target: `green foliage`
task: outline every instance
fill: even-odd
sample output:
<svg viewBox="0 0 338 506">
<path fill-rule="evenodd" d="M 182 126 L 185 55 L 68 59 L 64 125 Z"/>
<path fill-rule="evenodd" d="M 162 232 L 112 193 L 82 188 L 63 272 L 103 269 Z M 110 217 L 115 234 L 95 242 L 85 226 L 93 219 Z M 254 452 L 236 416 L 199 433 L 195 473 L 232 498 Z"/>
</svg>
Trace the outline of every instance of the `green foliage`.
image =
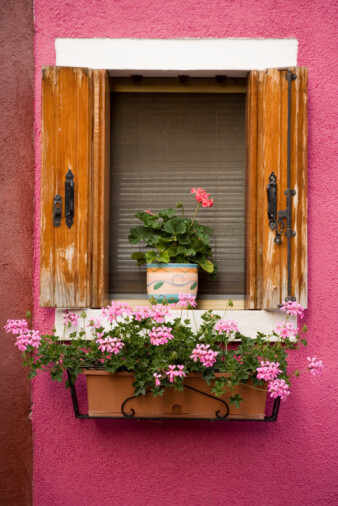
<svg viewBox="0 0 338 506">
<path fill-rule="evenodd" d="M 196 263 L 206 272 L 212 276 L 216 275 L 217 269 L 212 259 L 212 253 L 210 245 L 210 237 L 214 231 L 210 228 L 200 224 L 188 218 L 177 216 L 174 209 L 161 209 L 157 214 L 150 214 L 144 211 L 136 213 L 135 217 L 140 220 L 142 224 L 131 229 L 128 239 L 131 244 L 143 243 L 147 250 L 135 252 L 131 255 L 132 259 L 136 261 L 139 266 L 146 263 Z M 179 203 L 176 207 L 183 210 L 183 205 Z"/>
<path fill-rule="evenodd" d="M 137 319 L 137 314 L 132 312 L 118 318 L 113 325 L 103 325 L 98 329 L 87 327 L 86 314 L 82 312 L 83 324 L 70 333 L 70 339 L 66 342 L 54 334 L 41 336 L 41 345 L 36 349 L 29 344 L 23 354 L 24 365 L 30 367 L 29 377 L 34 378 L 39 370 L 49 371 L 52 380 L 62 382 L 65 370 L 69 370 L 73 382 L 84 368 L 100 368 L 112 373 L 119 371 L 132 371 L 135 377 L 134 386 L 136 395 L 151 391 L 154 396 L 162 395 L 164 388 L 173 387 L 181 391 L 184 379 L 177 376 L 174 382 L 170 382 L 167 373 L 169 366 L 183 365 L 185 373 L 199 373 L 210 387 L 214 395 L 221 396 L 226 392 L 231 393 L 230 403 L 238 408 L 243 398 L 233 390 L 237 385 L 251 383 L 248 387 L 260 388 L 264 387 L 264 381 L 257 379 L 256 370 L 260 365 L 260 361 L 278 362 L 281 372 L 278 377 L 289 382 L 287 371 L 287 350 L 298 348 L 305 340 L 298 334 L 295 343 L 287 339 L 271 343 L 268 336 L 257 331 L 256 338 L 249 338 L 237 332 L 230 335 L 224 333 L 220 335 L 215 329 L 215 325 L 221 317 L 208 310 L 201 317 L 201 324 L 196 331 L 191 330 L 196 327 L 189 319 L 177 318 L 170 323 L 172 337 L 166 344 L 152 345 L 150 333 L 154 327 L 162 326 L 150 316 Z M 217 352 L 214 365 L 208 368 L 199 360 L 195 361 L 190 357 L 197 344 L 209 345 L 210 349 Z M 117 354 L 100 349 L 97 334 L 102 338 L 116 338 L 124 344 Z M 154 374 L 158 374 L 161 379 L 160 385 L 155 385 Z M 299 377 L 299 370 L 294 374 Z M 230 306 L 230 300 L 226 307 Z"/>
</svg>

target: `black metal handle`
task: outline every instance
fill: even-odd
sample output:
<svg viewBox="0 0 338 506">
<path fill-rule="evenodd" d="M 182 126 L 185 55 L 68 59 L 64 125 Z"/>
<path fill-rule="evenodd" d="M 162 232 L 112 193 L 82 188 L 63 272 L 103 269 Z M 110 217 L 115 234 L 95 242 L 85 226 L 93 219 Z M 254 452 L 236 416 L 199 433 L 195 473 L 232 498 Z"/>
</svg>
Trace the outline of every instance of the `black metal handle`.
<svg viewBox="0 0 338 506">
<path fill-rule="evenodd" d="M 65 210 L 66 226 L 70 229 L 74 222 L 74 176 L 71 170 L 69 170 L 66 175 L 65 188 Z"/>
<path fill-rule="evenodd" d="M 269 177 L 269 183 L 267 186 L 268 212 L 269 224 L 271 230 L 275 230 L 277 215 L 277 189 L 276 176 L 273 171 Z"/>
<path fill-rule="evenodd" d="M 62 196 L 58 194 L 57 193 L 54 197 L 53 204 L 53 226 L 56 227 L 60 227 L 61 223 L 62 213 Z"/>
</svg>

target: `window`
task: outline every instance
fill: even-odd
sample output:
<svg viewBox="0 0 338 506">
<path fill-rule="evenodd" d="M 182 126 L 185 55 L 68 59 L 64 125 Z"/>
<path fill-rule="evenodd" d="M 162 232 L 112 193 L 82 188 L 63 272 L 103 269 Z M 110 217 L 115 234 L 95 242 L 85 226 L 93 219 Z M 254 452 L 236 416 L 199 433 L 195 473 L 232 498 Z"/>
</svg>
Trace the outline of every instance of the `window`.
<svg viewBox="0 0 338 506">
<path fill-rule="evenodd" d="M 142 275 L 137 271 L 128 279 L 129 264 L 125 260 L 129 254 L 129 245 L 125 242 L 126 254 L 122 254 L 122 239 L 130 225 L 124 220 L 134 208 L 139 209 L 150 182 L 156 190 L 164 179 L 171 189 L 165 194 L 176 198 L 182 166 L 188 167 L 181 194 L 186 196 L 186 187 L 197 186 L 196 176 L 200 173 L 201 183 L 222 202 L 204 217 L 214 221 L 216 258 L 221 268 L 221 276 L 215 285 L 201 279 L 201 294 L 212 298 L 225 294 L 244 295 L 247 309 L 274 308 L 285 298 L 287 279 L 287 254 L 286 239 L 279 245 L 274 242 L 275 233 L 270 230 L 267 209 L 266 188 L 271 172 L 275 172 L 277 179 L 277 210 L 285 209 L 287 150 L 287 91 L 286 72 L 275 69 L 250 72 L 245 83 L 230 80 L 216 86 L 225 86 L 228 93 L 205 92 L 201 85 L 208 79 L 192 79 L 182 85 L 188 93 L 178 93 L 170 86 L 154 92 L 150 82 L 147 94 L 129 79 L 129 94 L 121 80 L 115 80 L 112 102 L 112 124 L 110 129 L 110 81 L 106 71 L 75 68 L 45 67 L 42 79 L 42 191 L 40 305 L 50 307 L 101 307 L 109 294 L 109 278 L 116 297 L 120 292 L 116 285 L 123 286 L 122 294 L 141 295 Z M 298 301 L 306 307 L 307 287 L 306 205 L 307 73 L 305 68 L 295 68 L 296 79 L 292 89 L 291 143 L 292 187 L 296 189 L 297 197 L 292 200 L 293 212 L 292 228 L 297 234 L 292 240 L 292 290 Z M 74 178 L 74 223 L 68 227 L 64 218 L 66 173 L 70 170 Z M 62 200 L 62 215 L 60 227 L 53 226 L 53 203 L 57 194 Z M 162 202 L 155 199 L 156 191 L 150 191 L 155 200 L 146 197 L 143 207 L 162 207 Z M 136 138 L 136 123 L 144 125 L 142 133 L 131 147 L 127 139 Z M 162 157 L 170 164 L 169 170 L 178 175 L 168 180 Z M 204 166 L 200 162 L 204 155 L 210 181 L 204 178 Z M 131 196 L 125 188 L 131 188 L 135 181 L 141 182 Z M 117 238 L 117 245 L 109 249 L 109 236 Z M 153 124 L 156 120 L 161 129 L 154 138 Z M 150 178 L 147 166 L 152 166 L 156 177 Z M 221 234 L 226 223 L 232 233 Z M 182 100 L 185 107 L 185 130 L 182 115 Z M 126 167 L 130 172 L 130 181 L 125 181 Z M 238 198 L 233 202 L 234 188 L 238 191 Z M 174 145 L 180 160 L 172 155 Z M 163 124 L 165 116 L 170 109 L 170 118 Z M 234 93 L 240 86 L 246 93 Z M 123 203 L 119 200 L 126 190 L 126 197 Z M 144 177 L 136 176 L 141 167 Z M 174 204 L 168 198 L 163 205 Z M 244 170 L 244 151 L 246 155 L 246 170 Z M 111 165 L 109 152 L 110 144 L 112 148 Z M 113 216 L 109 227 L 110 208 Z"/>
<path fill-rule="evenodd" d="M 166 207 L 175 207 L 176 202 L 184 202 L 186 215 L 193 215 L 196 201 L 188 195 L 191 187 L 204 187 L 211 193 L 215 201 L 214 208 L 200 211 L 198 220 L 214 229 L 212 244 L 215 259 L 219 269 L 216 279 L 212 280 L 201 271 L 199 278 L 199 297 L 208 296 L 208 298 L 244 297 L 245 150 L 245 96 L 246 80 L 240 80 L 232 89 L 238 93 L 228 93 L 228 87 L 217 83 L 215 79 L 198 79 L 201 92 L 195 92 L 194 78 L 190 82 L 193 92 L 175 78 L 161 81 L 162 86 L 152 79 L 150 85 L 145 78 L 138 86 L 139 91 L 128 92 L 128 86 L 133 82 L 126 79 L 125 92 L 112 92 L 111 98 L 110 244 L 109 291 L 113 297 L 127 298 L 131 295 L 145 298 L 146 268 L 139 268 L 131 258 L 131 253 L 139 248 L 128 243 L 129 228 L 138 224 L 133 214 L 145 208 L 156 210 Z M 163 91 L 166 82 L 166 87 L 175 91 Z M 144 86 L 148 92 L 141 92 Z"/>
</svg>

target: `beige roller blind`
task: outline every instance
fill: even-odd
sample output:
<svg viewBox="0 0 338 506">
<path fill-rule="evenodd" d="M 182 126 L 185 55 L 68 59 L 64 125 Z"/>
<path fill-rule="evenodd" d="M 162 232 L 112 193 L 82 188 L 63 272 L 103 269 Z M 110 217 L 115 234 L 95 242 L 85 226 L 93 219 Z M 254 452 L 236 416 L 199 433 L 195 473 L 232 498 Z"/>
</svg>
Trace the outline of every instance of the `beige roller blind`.
<svg viewBox="0 0 338 506">
<path fill-rule="evenodd" d="M 190 193 L 191 187 L 204 187 L 215 200 L 214 208 L 201 210 L 197 218 L 200 222 L 213 228 L 215 232 L 211 245 L 220 272 L 214 281 L 202 272 L 199 279 L 199 295 L 242 295 L 244 291 L 244 246 L 245 202 L 245 94 L 181 93 L 137 93 L 112 93 L 111 98 L 111 144 L 109 262 L 109 290 L 111 294 L 145 294 L 145 267 L 139 268 L 131 258 L 131 253 L 138 250 L 138 245 L 131 245 L 128 241 L 129 228 L 140 224 L 133 216 L 136 211 L 150 209 L 156 211 L 165 207 L 173 207 L 179 201 L 184 203 L 186 216 L 192 215 L 195 205 L 194 197 Z"/>
</svg>

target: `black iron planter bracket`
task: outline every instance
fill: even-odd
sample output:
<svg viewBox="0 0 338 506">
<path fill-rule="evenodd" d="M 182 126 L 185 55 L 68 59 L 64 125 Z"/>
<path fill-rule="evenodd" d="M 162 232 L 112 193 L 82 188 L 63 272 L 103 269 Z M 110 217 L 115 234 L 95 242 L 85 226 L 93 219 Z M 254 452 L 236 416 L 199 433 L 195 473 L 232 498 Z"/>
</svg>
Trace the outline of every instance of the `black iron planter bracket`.
<svg viewBox="0 0 338 506">
<path fill-rule="evenodd" d="M 274 172 L 270 172 L 269 181 L 267 186 L 268 216 L 270 229 L 275 232 L 274 242 L 281 245 L 283 230 L 287 240 L 287 265 L 288 277 L 287 290 L 288 294 L 286 300 L 297 300 L 291 294 L 291 239 L 297 234 L 292 228 L 292 197 L 296 195 L 296 191 L 290 188 L 291 184 L 291 83 L 298 77 L 288 69 L 285 78 L 288 82 L 288 111 L 287 134 L 287 188 L 284 192 L 286 199 L 286 209 L 277 212 L 277 178 Z"/>
<path fill-rule="evenodd" d="M 274 422 L 277 420 L 280 404 L 280 398 L 276 398 L 272 408 L 272 412 L 270 416 L 265 416 L 263 420 L 246 418 L 246 419 L 232 417 L 228 419 L 229 411 L 229 406 L 225 401 L 221 399 L 187 385 L 184 385 L 184 387 L 211 398 L 220 403 L 224 413 L 222 414 L 221 410 L 217 410 L 214 417 L 207 418 L 176 416 L 164 415 L 160 417 L 138 417 L 134 409 L 130 407 L 130 412 L 126 412 L 126 404 L 130 401 L 140 396 L 139 395 L 126 398 L 121 406 L 121 415 L 117 416 L 91 416 L 87 413 L 81 413 L 79 408 L 76 389 L 69 370 L 67 370 L 67 375 L 72 401 L 74 413 L 76 419 L 118 419 L 141 420 L 195 420 L 214 421 L 218 420 L 223 421 L 255 421 Z M 150 390 L 143 395 L 151 394 Z"/>
</svg>

